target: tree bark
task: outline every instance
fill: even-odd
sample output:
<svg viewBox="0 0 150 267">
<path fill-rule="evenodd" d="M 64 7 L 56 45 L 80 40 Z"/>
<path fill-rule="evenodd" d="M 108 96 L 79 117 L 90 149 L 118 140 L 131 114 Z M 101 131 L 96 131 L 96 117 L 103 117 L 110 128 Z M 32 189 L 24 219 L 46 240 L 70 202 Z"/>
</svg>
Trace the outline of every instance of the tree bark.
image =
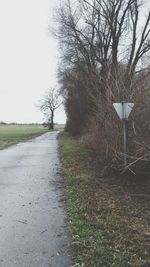
<svg viewBox="0 0 150 267">
<path fill-rule="evenodd" d="M 51 118 L 50 129 L 53 130 L 54 128 L 54 110 L 51 110 Z"/>
</svg>

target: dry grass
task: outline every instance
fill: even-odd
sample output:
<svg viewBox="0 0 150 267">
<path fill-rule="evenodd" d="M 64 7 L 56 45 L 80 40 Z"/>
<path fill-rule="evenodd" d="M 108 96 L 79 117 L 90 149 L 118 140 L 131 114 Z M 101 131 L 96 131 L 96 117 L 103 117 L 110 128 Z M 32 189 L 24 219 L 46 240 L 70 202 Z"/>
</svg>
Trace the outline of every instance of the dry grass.
<svg viewBox="0 0 150 267">
<path fill-rule="evenodd" d="M 60 146 L 62 165 L 66 188 L 66 194 L 71 231 L 72 241 L 73 260 L 74 264 L 73 266 L 96 267 L 150 267 L 150 254 L 149 247 L 150 243 L 149 212 L 150 196 L 149 198 L 150 185 L 147 180 L 143 181 L 137 178 L 129 176 L 122 176 L 112 173 L 107 176 L 99 175 L 100 166 L 97 165 L 97 159 L 90 155 L 80 146 L 78 141 L 64 134 L 61 137 Z"/>
</svg>

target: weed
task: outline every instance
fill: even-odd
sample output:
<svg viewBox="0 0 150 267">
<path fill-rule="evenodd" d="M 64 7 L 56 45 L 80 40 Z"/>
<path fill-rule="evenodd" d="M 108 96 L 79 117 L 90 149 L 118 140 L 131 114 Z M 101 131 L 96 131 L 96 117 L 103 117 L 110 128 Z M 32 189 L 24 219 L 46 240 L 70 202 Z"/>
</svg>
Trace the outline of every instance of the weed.
<svg viewBox="0 0 150 267">
<path fill-rule="evenodd" d="M 89 163 L 88 152 L 80 145 L 79 141 L 71 137 L 67 134 L 61 132 L 60 137 L 60 151 L 62 166 L 62 173 L 64 177 L 66 193 L 67 207 L 70 225 L 71 238 L 73 263 L 75 267 L 150 267 L 149 245 L 147 239 L 142 236 L 141 229 L 144 232 L 147 225 L 147 218 L 145 212 L 145 217 L 139 219 L 139 210 L 142 214 L 143 203 L 138 203 L 138 208 L 132 200 L 132 195 L 126 194 L 125 186 L 123 189 L 121 184 L 114 184 L 105 178 L 101 178 L 101 180 L 97 181 L 93 174 L 91 160 Z M 86 166 L 91 166 L 91 168 L 87 170 Z"/>
</svg>

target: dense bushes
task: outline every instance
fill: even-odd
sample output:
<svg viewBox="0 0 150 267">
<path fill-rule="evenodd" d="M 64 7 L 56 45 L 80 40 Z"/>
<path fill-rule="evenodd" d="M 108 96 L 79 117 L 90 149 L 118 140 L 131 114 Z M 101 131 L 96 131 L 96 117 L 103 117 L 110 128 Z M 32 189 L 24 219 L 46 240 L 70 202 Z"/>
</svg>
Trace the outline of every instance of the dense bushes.
<svg viewBox="0 0 150 267">
<path fill-rule="evenodd" d="M 149 160 L 150 148 L 149 136 L 150 90 L 150 76 L 148 60 L 147 56 L 150 50 L 150 13 L 148 13 L 142 27 L 140 25 L 139 17 L 144 11 L 138 0 L 93 1 L 79 0 L 75 2 L 68 0 L 56 10 L 58 23 L 57 36 L 60 40 L 61 47 L 63 52 L 62 61 L 63 63 L 59 71 L 59 76 L 61 87 L 61 91 L 65 100 L 65 106 L 68 119 L 67 124 L 67 129 L 73 134 L 80 135 L 82 141 L 91 149 L 97 152 L 107 165 L 119 168 L 122 167 L 122 126 L 113 108 L 113 102 L 122 102 L 120 101 L 134 102 L 135 106 L 128 122 L 129 129 L 128 164 L 128 168 L 134 171 L 141 165 L 141 162 Z"/>
</svg>

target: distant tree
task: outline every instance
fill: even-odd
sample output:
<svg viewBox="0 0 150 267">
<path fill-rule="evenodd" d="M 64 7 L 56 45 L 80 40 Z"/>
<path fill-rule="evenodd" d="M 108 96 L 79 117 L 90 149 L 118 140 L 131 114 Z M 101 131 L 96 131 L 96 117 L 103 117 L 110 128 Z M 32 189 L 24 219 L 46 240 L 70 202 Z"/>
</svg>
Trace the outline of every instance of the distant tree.
<svg viewBox="0 0 150 267">
<path fill-rule="evenodd" d="M 43 113 L 47 121 L 48 126 L 49 124 L 49 129 L 54 129 L 54 114 L 55 110 L 59 108 L 62 103 L 61 98 L 60 100 L 60 95 L 57 89 L 56 88 L 52 88 L 48 90 L 38 106 L 39 108 Z"/>
<path fill-rule="evenodd" d="M 6 125 L 7 123 L 3 121 L 0 121 L 0 125 Z"/>
</svg>

